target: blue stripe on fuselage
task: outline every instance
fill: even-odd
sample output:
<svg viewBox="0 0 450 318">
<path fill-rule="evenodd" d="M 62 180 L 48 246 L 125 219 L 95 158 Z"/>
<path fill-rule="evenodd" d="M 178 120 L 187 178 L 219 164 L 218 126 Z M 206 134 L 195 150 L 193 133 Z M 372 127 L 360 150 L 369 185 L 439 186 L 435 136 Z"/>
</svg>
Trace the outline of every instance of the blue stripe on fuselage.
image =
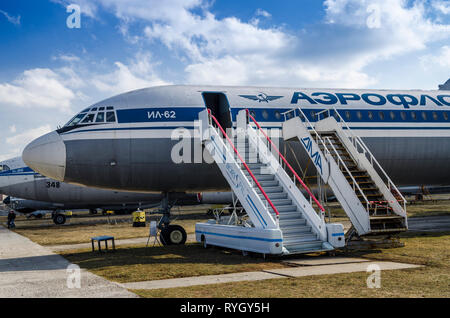
<svg viewBox="0 0 450 318">
<path fill-rule="evenodd" d="M 375 123 L 379 125 L 375 126 L 363 126 L 357 127 L 353 126 L 352 128 L 362 130 L 437 130 L 441 129 L 445 130 L 450 129 L 450 125 L 446 126 L 421 126 L 416 124 L 434 123 L 439 124 L 450 123 L 450 111 L 442 110 L 388 110 L 366 109 L 339 109 L 338 112 L 351 127 L 353 123 Z M 170 108 L 162 108 L 127 109 L 117 110 L 118 123 L 124 126 L 123 124 L 159 122 L 162 123 L 170 122 L 172 126 L 156 126 L 96 128 L 84 129 L 82 127 L 62 134 L 72 134 L 82 132 L 117 131 L 124 130 L 171 130 L 183 127 L 190 129 L 195 125 L 186 125 L 186 122 L 193 122 L 198 119 L 198 113 L 205 109 L 202 107 L 182 107 L 178 108 L 174 107 Z M 284 120 L 284 112 L 291 110 L 291 108 L 248 108 L 256 120 L 260 122 L 263 127 L 265 122 L 275 123 L 279 122 L 281 124 Z M 304 108 L 303 106 L 302 110 L 311 122 L 317 121 L 315 114 L 325 109 L 323 108 Z M 234 122 L 239 111 L 246 108 L 231 108 L 231 115 Z M 411 126 L 394 126 L 401 123 L 406 124 L 414 124 Z M 164 118 L 166 113 L 169 118 Z M 149 116 L 150 111 L 153 115 Z"/>
</svg>

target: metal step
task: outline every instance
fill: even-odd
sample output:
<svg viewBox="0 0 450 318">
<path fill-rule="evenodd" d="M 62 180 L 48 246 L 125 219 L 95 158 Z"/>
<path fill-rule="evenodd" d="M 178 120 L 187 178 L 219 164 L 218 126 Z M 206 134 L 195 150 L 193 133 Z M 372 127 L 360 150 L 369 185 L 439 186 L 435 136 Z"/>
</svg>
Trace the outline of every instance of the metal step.
<svg viewBox="0 0 450 318">
<path fill-rule="evenodd" d="M 317 241 L 317 235 L 314 233 L 296 233 L 298 234 L 293 234 L 289 235 L 286 239 L 283 235 L 283 244 L 285 245 L 298 244 L 305 242 Z"/>
<path fill-rule="evenodd" d="M 297 211 L 297 206 L 293 205 L 287 205 L 283 206 L 275 206 L 278 211 L 281 215 L 281 213 L 289 212 L 293 212 Z M 272 209 L 269 204 L 269 211 L 272 212 L 274 211 Z"/>
<path fill-rule="evenodd" d="M 275 207 L 280 207 L 289 206 L 293 206 L 292 204 L 292 200 L 288 198 L 284 199 L 279 199 L 271 200 Z"/>
<path fill-rule="evenodd" d="M 287 199 L 288 197 L 287 193 L 283 191 L 284 192 L 280 192 L 267 194 L 269 198 L 273 203 L 273 200 L 282 199 Z M 261 199 L 265 199 L 263 195 L 261 194 L 259 194 L 259 195 Z"/>
<path fill-rule="evenodd" d="M 255 178 L 259 181 L 271 181 L 275 180 L 275 176 L 271 174 L 257 174 L 252 171 L 253 174 Z M 245 173 L 246 177 L 252 180 L 253 180 L 250 175 L 248 171 L 244 170 L 244 175 Z"/>
<path fill-rule="evenodd" d="M 293 233 L 306 233 L 311 232 L 312 228 L 311 226 L 305 225 L 300 225 L 302 226 L 291 227 L 287 227 L 282 229 L 283 236 L 286 235 L 292 234 Z"/>
<path fill-rule="evenodd" d="M 316 251 L 321 250 L 323 246 L 323 242 L 319 240 L 314 240 L 316 241 L 310 241 L 301 243 L 283 244 L 284 247 L 291 253 L 296 252 L 294 253 L 303 252 L 312 252 Z"/>
<path fill-rule="evenodd" d="M 290 219 L 284 220 L 280 219 L 279 221 L 280 227 L 283 230 L 291 228 L 293 228 L 301 226 L 306 225 L 306 220 L 302 218 L 297 218 L 299 219 Z"/>
<path fill-rule="evenodd" d="M 280 220 L 285 220 L 292 219 L 303 218 L 303 216 L 301 212 L 297 211 L 292 211 L 294 212 L 280 212 L 279 216 Z M 276 217 L 276 215 L 275 213 L 271 213 L 272 216 L 275 217 Z"/>
</svg>

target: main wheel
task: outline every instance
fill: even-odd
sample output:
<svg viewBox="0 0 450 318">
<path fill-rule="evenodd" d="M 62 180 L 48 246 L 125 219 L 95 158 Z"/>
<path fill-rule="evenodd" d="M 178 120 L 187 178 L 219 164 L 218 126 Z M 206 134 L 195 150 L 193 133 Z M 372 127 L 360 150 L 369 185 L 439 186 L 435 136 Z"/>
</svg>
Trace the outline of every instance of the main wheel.
<svg viewBox="0 0 450 318">
<path fill-rule="evenodd" d="M 61 225 L 65 223 L 66 221 L 66 216 L 62 214 L 57 214 L 53 219 L 54 223 L 58 225 Z"/>
<path fill-rule="evenodd" d="M 161 232 L 160 236 L 161 242 L 165 245 L 181 245 L 185 244 L 187 237 L 186 230 L 185 232 L 184 228 L 178 225 L 170 225 L 161 230 Z"/>
</svg>

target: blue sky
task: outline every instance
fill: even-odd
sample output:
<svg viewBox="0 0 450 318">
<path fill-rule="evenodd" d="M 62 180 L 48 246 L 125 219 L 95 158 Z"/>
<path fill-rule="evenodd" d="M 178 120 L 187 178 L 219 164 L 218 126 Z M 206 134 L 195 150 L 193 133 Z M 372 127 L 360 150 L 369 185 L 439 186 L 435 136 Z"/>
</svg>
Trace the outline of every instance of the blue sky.
<svg viewBox="0 0 450 318">
<path fill-rule="evenodd" d="M 265 0 L 50 0 L 5 0 L 0 3 L 0 131 L 0 160 L 19 155 L 28 142 L 66 122 L 83 107 L 107 97 L 130 90 L 149 86 L 169 84 L 206 84 L 349 88 L 434 89 L 450 77 L 450 0 L 285 0 L 281 1 Z M 81 10 L 81 28 L 68 28 L 66 7 L 70 4 L 78 4 Z"/>
</svg>

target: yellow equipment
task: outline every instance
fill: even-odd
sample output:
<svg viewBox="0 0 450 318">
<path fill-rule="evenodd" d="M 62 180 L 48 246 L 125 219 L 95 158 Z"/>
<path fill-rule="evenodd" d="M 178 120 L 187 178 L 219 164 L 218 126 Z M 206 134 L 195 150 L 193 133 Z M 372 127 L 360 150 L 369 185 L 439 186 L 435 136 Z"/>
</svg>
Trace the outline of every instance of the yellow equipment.
<svg viewBox="0 0 450 318">
<path fill-rule="evenodd" d="M 138 211 L 133 212 L 133 227 L 145 227 L 146 225 L 146 216 L 144 211 L 142 211 L 138 210 Z"/>
</svg>

